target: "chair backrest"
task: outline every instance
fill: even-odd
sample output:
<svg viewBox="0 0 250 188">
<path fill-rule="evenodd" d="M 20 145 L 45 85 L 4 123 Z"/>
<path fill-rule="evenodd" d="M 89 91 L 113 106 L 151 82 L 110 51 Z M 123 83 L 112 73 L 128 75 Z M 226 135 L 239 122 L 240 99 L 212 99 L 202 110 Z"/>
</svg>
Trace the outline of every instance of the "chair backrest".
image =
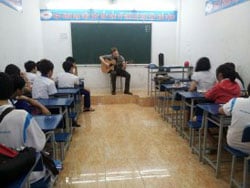
<svg viewBox="0 0 250 188">
<path fill-rule="evenodd" d="M 242 142 L 250 142 L 250 125 L 248 125 L 244 128 L 242 138 Z"/>
</svg>

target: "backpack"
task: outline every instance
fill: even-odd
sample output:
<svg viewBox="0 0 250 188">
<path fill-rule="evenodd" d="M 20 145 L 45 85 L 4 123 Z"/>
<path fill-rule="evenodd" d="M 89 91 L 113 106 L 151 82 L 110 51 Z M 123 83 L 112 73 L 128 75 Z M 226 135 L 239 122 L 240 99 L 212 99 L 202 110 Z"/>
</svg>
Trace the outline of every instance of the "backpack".
<svg viewBox="0 0 250 188">
<path fill-rule="evenodd" d="M 31 147 L 27 147 L 20 151 L 17 151 L 6 146 L 2 144 L 0 144 L 0 184 L 1 186 L 5 186 L 17 180 L 31 169 L 34 164 L 36 160 L 36 151 L 35 149 Z M 4 110 L 0 116 L 0 123 L 7 114 L 11 112 L 14 108 L 8 108 Z"/>
</svg>

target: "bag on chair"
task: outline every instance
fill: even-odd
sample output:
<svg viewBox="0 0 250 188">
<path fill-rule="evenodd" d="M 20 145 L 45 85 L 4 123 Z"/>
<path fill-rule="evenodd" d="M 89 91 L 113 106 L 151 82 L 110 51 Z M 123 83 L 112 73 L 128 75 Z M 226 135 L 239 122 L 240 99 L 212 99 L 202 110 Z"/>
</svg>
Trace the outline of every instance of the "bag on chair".
<svg viewBox="0 0 250 188">
<path fill-rule="evenodd" d="M 6 146 L 2 144 L 0 144 L 0 185 L 3 186 L 8 184 L 16 180 L 24 174 L 28 172 L 34 164 L 36 159 L 36 151 L 35 149 L 31 147 L 27 147 L 20 151 L 17 151 Z M 14 108 L 8 108 L 4 110 L 0 116 L 0 124 L 5 115 L 6 115 L 11 112 Z"/>
<path fill-rule="evenodd" d="M 5 185 L 12 182 L 16 180 L 31 169 L 35 162 L 36 158 L 36 151 L 34 148 L 28 147 L 25 148 L 21 151 L 17 151 L 5 146 L 1 144 L 0 145 L 0 185 Z"/>
</svg>

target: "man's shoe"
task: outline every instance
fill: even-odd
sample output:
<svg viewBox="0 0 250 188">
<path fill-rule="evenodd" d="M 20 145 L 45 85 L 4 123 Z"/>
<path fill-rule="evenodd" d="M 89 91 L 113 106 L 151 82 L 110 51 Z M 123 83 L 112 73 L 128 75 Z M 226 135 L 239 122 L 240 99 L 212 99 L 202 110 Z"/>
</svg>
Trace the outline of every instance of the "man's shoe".
<svg viewBox="0 0 250 188">
<path fill-rule="evenodd" d="M 81 127 L 81 125 L 74 121 L 72 123 L 72 127 Z"/>
<path fill-rule="evenodd" d="M 131 95 L 133 95 L 133 93 L 129 92 L 124 92 L 124 94 Z"/>
<path fill-rule="evenodd" d="M 114 91 L 112 91 L 112 95 L 116 95 L 116 92 Z"/>
</svg>

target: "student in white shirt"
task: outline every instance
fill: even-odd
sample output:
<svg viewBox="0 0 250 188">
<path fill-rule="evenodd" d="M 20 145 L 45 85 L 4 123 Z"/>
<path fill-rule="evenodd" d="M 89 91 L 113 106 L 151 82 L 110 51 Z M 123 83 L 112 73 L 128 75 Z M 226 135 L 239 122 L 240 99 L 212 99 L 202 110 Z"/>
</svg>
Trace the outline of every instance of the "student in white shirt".
<svg viewBox="0 0 250 188">
<path fill-rule="evenodd" d="M 48 97 L 57 93 L 57 91 L 54 80 L 52 78 L 54 66 L 52 62 L 46 59 L 44 59 L 39 62 L 38 70 L 41 72 L 41 76 L 39 76 L 34 80 L 32 90 L 32 98 L 50 98 Z"/>
<path fill-rule="evenodd" d="M 189 91 L 193 91 L 197 90 L 198 91 L 205 92 L 209 89 L 215 84 L 216 80 L 216 79 L 214 74 L 210 72 L 211 64 L 210 66 L 210 61 L 207 57 L 203 57 L 199 59 L 196 64 L 195 70 L 191 78 L 192 78 L 192 81 L 190 86 Z"/>
<path fill-rule="evenodd" d="M 14 105 L 16 109 L 21 109 L 25 110 L 31 114 L 34 115 L 42 114 L 46 115 L 50 115 L 51 114 L 49 110 L 43 105 L 36 100 L 29 97 L 23 95 L 23 89 L 25 85 L 25 82 L 23 78 L 17 75 L 10 76 L 12 77 L 14 89 L 13 95 L 12 95 L 10 100 L 13 105 Z"/>
<path fill-rule="evenodd" d="M 31 147 L 35 148 L 38 153 L 44 148 L 46 141 L 45 135 L 37 123 L 29 113 L 24 110 L 17 110 L 15 109 L 5 115 L 0 124 L 0 143 L 12 148 L 16 149 L 20 149 L 23 147 Z M 9 104 L 8 100 L 13 93 L 13 82 L 9 75 L 1 72 L 0 75 L 0 114 L 4 112 L 8 108 L 13 108 L 13 106 Z M 36 174 L 36 176 L 32 176 L 31 182 L 36 181 L 40 179 L 44 176 L 44 171 Z"/>
<path fill-rule="evenodd" d="M 232 116 L 231 124 L 228 128 L 227 137 L 227 141 L 228 145 L 235 148 L 250 154 L 250 143 L 248 142 L 245 143 L 241 142 L 243 131 L 245 127 L 250 125 L 250 97 L 246 98 L 241 97 L 237 98 L 232 99 L 221 107 L 220 106 L 219 112 L 228 116 Z M 250 92 L 250 85 L 249 83 L 247 90 L 248 90 L 248 95 Z"/>
<path fill-rule="evenodd" d="M 24 65 L 26 71 L 26 75 L 28 79 L 31 84 L 32 87 L 33 83 L 37 76 L 37 66 L 35 62 L 33 61 L 27 61 Z"/>
<path fill-rule="evenodd" d="M 77 75 L 77 67 L 75 61 L 75 59 L 71 57 L 67 57 L 65 62 L 63 64 L 63 68 L 65 72 L 63 73 L 58 74 L 56 80 L 59 88 L 71 87 L 71 88 L 76 86 L 79 87 L 80 81 L 79 82 L 79 78 Z M 83 112 L 91 111 L 95 111 L 94 110 L 91 106 L 90 90 L 89 92 L 89 90 L 85 88 L 81 88 L 81 94 L 84 95 L 84 103 Z"/>
</svg>

